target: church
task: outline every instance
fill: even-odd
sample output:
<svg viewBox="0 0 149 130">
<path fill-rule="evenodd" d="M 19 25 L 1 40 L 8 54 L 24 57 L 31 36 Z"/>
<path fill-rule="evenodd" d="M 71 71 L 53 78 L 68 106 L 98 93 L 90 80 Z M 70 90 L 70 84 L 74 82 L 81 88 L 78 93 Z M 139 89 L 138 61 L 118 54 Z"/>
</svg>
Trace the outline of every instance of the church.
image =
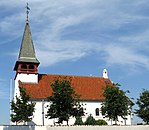
<svg viewBox="0 0 149 130">
<path fill-rule="evenodd" d="M 45 117 L 47 110 L 46 106 L 49 104 L 46 100 L 46 98 L 52 95 L 52 90 L 50 85 L 52 82 L 60 77 L 62 78 L 66 77 L 71 78 L 74 89 L 77 94 L 80 95 L 81 105 L 82 103 L 86 114 L 82 117 L 82 120 L 85 121 L 87 117 L 91 114 L 96 120 L 101 119 L 105 119 L 103 120 L 107 121 L 108 125 L 111 125 L 115 123 L 114 121 L 108 120 L 108 118 L 104 118 L 102 114 L 101 113 L 101 105 L 104 100 L 103 93 L 103 88 L 105 88 L 107 83 L 111 83 L 110 79 L 108 77 L 108 73 L 106 69 L 103 70 L 103 74 L 101 77 L 87 76 L 62 75 L 46 74 L 39 74 L 38 72 L 38 68 L 40 64 L 39 60 L 37 59 L 34 46 L 30 28 L 28 19 L 28 15 L 27 17 L 24 32 L 21 43 L 19 55 L 14 67 L 14 71 L 16 72 L 15 79 L 14 77 L 15 83 L 14 96 L 19 96 L 20 92 L 19 91 L 19 85 L 20 85 L 26 89 L 27 94 L 29 94 L 31 98 L 31 101 L 36 103 L 35 108 L 34 116 L 32 120 L 32 123 L 36 125 L 54 125 L 56 121 L 55 119 L 49 119 L 45 118 Z M 129 116 L 128 114 L 126 122 L 123 118 L 119 118 L 118 124 L 123 125 L 126 123 L 127 125 L 131 125 L 131 120 L 132 118 L 130 114 Z M 75 121 L 75 118 L 70 118 L 69 123 L 69 124 L 73 125 Z"/>
</svg>

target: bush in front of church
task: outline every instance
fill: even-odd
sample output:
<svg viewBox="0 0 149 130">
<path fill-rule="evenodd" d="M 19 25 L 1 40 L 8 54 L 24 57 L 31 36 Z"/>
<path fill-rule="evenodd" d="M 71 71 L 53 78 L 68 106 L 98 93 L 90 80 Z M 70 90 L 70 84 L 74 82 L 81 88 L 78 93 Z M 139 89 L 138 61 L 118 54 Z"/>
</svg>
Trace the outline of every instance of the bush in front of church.
<svg viewBox="0 0 149 130">
<path fill-rule="evenodd" d="M 82 117 L 76 117 L 76 119 L 74 125 L 84 125 L 83 120 L 82 122 Z"/>
<path fill-rule="evenodd" d="M 96 125 L 108 125 L 108 124 L 105 120 L 101 119 L 97 120 L 96 121 Z"/>
<path fill-rule="evenodd" d="M 87 118 L 85 122 L 82 121 L 82 117 L 76 117 L 76 121 L 75 121 L 74 125 L 108 125 L 108 124 L 105 120 L 101 119 L 95 120 L 93 116 L 90 114 Z"/>
<path fill-rule="evenodd" d="M 87 118 L 84 124 L 87 125 L 96 125 L 96 121 L 92 115 L 90 114 Z"/>
</svg>

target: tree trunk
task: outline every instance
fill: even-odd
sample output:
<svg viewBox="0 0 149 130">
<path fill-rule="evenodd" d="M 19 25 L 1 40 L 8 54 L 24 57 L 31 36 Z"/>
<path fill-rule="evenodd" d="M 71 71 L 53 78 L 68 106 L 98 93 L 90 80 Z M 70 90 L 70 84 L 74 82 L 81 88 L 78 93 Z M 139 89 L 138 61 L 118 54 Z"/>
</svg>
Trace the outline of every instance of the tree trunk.
<svg viewBox="0 0 149 130">
<path fill-rule="evenodd" d="M 67 121 L 67 126 L 68 124 L 68 119 Z"/>
<path fill-rule="evenodd" d="M 115 120 L 115 125 L 117 125 L 117 120 Z"/>
</svg>

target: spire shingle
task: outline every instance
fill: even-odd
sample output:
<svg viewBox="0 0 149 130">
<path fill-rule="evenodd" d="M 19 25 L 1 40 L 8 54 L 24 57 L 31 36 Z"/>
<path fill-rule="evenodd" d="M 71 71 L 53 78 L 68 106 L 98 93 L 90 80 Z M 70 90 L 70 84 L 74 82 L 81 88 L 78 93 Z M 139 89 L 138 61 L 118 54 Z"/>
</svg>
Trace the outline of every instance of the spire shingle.
<svg viewBox="0 0 149 130">
<path fill-rule="evenodd" d="M 18 59 L 18 61 L 22 62 L 26 62 L 39 63 L 39 62 L 36 57 L 35 52 L 35 51 L 32 39 L 30 28 L 28 23 L 26 23 L 26 24 L 23 37 L 22 40 L 20 51 Z"/>
</svg>

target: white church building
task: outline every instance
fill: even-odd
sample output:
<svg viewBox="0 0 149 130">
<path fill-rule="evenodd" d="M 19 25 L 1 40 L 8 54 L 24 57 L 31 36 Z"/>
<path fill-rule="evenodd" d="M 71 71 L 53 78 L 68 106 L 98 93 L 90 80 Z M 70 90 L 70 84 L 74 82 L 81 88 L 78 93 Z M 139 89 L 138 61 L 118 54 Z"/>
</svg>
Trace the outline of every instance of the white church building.
<svg viewBox="0 0 149 130">
<path fill-rule="evenodd" d="M 49 119 L 45 118 L 45 117 L 47 110 L 46 106 L 49 104 L 46 100 L 46 98 L 52 95 L 52 89 L 50 85 L 54 80 L 59 78 L 59 77 L 63 78 L 66 77 L 71 78 L 74 89 L 77 94 L 80 95 L 81 103 L 82 104 L 84 104 L 85 116 L 82 117 L 83 121 L 85 121 L 87 117 L 91 114 L 96 120 L 99 119 L 103 119 L 108 122 L 108 125 L 111 125 L 115 123 L 114 121 L 108 120 L 108 118 L 104 118 L 104 117 L 101 113 L 101 104 L 104 100 L 103 94 L 103 90 L 106 86 L 106 84 L 111 83 L 110 79 L 108 78 L 108 74 L 106 69 L 103 70 L 103 74 L 101 77 L 85 76 L 73 76 L 65 75 L 43 74 L 39 74 L 38 71 L 38 67 L 40 63 L 36 57 L 35 50 L 29 25 L 28 18 L 27 18 L 23 36 L 19 54 L 18 59 L 15 64 L 14 69 L 15 72 L 16 70 L 15 81 L 15 85 L 14 96 L 19 96 L 19 85 L 20 85 L 25 88 L 26 88 L 26 93 L 30 95 L 32 101 L 36 103 L 35 108 L 34 116 L 32 122 L 36 125 L 54 125 L 54 124 L 56 120 L 54 119 Z M 128 114 L 126 122 L 123 118 L 119 118 L 118 124 L 123 125 L 126 123 L 127 125 L 131 125 L 131 122 L 132 116 Z M 75 118 L 70 118 L 69 123 L 70 124 L 74 124 L 75 120 Z"/>
</svg>

